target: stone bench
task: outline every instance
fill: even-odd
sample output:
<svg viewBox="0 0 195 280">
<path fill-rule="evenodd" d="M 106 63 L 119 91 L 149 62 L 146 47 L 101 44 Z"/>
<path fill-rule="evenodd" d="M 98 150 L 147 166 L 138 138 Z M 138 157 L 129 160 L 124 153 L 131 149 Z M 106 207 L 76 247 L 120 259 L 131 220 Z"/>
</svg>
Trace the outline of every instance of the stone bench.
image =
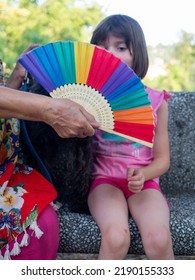
<svg viewBox="0 0 195 280">
<path fill-rule="evenodd" d="M 195 92 L 182 92 L 180 93 L 175 93 L 169 102 L 169 129 L 171 160 L 171 166 L 169 170 L 161 179 L 161 185 L 164 192 L 170 205 L 170 225 L 172 234 L 174 251 L 175 255 L 195 255 Z M 60 240 L 59 253 L 98 254 L 101 238 L 99 229 L 93 218 L 88 214 L 72 213 L 65 207 L 59 209 L 57 213 L 60 225 Z M 131 246 L 129 250 L 129 254 L 137 254 L 142 255 L 144 252 L 139 232 L 133 220 L 129 216 L 129 225 L 131 229 Z"/>
</svg>

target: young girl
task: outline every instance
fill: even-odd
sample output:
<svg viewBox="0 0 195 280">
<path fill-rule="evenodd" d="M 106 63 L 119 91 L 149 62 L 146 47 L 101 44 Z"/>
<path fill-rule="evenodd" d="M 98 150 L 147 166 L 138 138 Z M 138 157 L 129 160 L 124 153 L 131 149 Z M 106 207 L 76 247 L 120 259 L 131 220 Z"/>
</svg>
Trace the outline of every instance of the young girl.
<svg viewBox="0 0 195 280">
<path fill-rule="evenodd" d="M 101 231 L 101 244 L 98 259 L 124 259 L 128 251 L 130 244 L 130 235 L 128 223 L 128 213 L 129 211 L 139 229 L 146 255 L 150 259 L 174 259 L 171 236 L 169 226 L 169 208 L 166 200 L 161 191 L 159 184 L 159 177 L 167 171 L 169 167 L 168 113 L 167 105 L 167 101 L 170 96 L 166 91 L 160 92 L 147 87 L 146 88 L 154 110 L 155 120 L 155 135 L 154 144 L 152 149 L 119 137 L 98 130 L 95 137 L 95 143 L 97 151 L 94 174 L 95 179 L 91 187 L 88 199 L 88 203 L 90 211 Z M 125 15 L 113 15 L 108 17 L 99 23 L 92 36 L 91 43 L 101 46 L 111 52 L 122 60 L 133 69 L 136 74 L 143 80 L 148 70 L 148 56 L 146 44 L 143 32 L 137 21 L 130 17 Z"/>
</svg>

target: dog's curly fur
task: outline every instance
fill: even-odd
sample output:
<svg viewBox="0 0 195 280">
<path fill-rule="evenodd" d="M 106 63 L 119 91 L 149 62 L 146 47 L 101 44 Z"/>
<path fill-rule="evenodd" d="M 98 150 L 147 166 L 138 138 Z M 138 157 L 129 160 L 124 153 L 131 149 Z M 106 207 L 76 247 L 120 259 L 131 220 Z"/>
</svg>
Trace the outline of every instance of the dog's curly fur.
<svg viewBox="0 0 195 280">
<path fill-rule="evenodd" d="M 62 203 L 66 203 L 69 207 L 71 211 L 78 212 L 84 212 L 88 211 L 87 202 L 87 198 L 90 184 L 92 179 L 91 174 L 93 166 L 94 153 L 92 143 L 92 137 L 80 138 L 69 138 L 65 139 L 59 137 L 52 127 L 42 122 L 34 122 L 26 121 L 25 123 L 29 137 L 36 151 L 48 170 L 52 179 L 55 188 L 56 188 L 58 195 L 57 199 Z M 33 157 L 26 143 L 25 135 L 21 133 L 22 150 L 25 162 L 30 166 L 40 171 L 37 161 Z M 41 94 L 48 95 L 46 91 L 34 82 L 30 91 Z"/>
</svg>

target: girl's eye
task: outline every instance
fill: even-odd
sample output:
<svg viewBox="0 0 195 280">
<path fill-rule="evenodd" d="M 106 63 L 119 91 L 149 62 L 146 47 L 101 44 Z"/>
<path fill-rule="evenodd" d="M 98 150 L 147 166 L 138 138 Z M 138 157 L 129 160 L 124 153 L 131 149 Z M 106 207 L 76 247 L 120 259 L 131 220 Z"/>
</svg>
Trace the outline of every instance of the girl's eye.
<svg viewBox="0 0 195 280">
<path fill-rule="evenodd" d="M 119 52 L 120 51 L 123 51 L 127 49 L 127 47 L 118 47 Z"/>
</svg>

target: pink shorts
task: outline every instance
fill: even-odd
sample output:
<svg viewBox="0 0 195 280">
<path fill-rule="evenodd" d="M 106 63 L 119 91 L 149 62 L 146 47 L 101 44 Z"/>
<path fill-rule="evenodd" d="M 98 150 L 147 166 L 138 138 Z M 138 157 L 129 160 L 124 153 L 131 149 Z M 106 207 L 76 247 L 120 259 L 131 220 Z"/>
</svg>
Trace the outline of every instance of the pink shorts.
<svg viewBox="0 0 195 280">
<path fill-rule="evenodd" d="M 90 193 L 97 187 L 102 184 L 107 184 L 112 185 L 112 186 L 117 188 L 123 192 L 126 199 L 135 194 L 135 193 L 129 190 L 128 187 L 128 182 L 126 179 L 112 178 L 98 178 L 93 181 L 90 190 L 89 194 Z M 155 189 L 161 192 L 161 190 L 160 186 L 156 182 L 152 180 L 149 180 L 145 182 L 143 187 L 141 191 L 148 189 Z"/>
</svg>

